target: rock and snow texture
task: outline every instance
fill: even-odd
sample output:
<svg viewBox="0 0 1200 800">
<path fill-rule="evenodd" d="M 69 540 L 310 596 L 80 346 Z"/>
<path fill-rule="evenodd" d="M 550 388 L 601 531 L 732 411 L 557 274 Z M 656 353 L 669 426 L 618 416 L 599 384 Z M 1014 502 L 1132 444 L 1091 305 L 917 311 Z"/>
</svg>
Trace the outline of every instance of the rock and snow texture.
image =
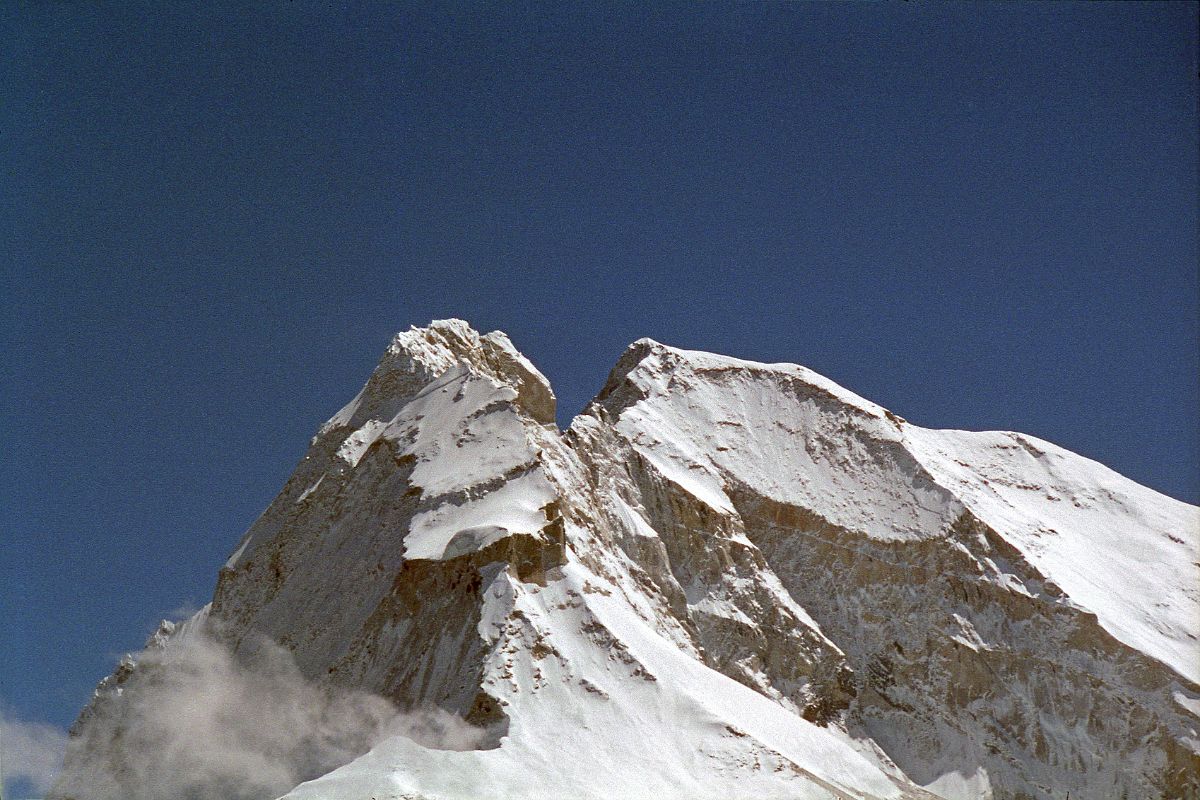
<svg viewBox="0 0 1200 800">
<path fill-rule="evenodd" d="M 399 714 L 448 713 L 470 727 L 452 743 L 381 725 L 343 764 L 305 783 L 263 787 L 263 800 L 365 800 L 369 798 L 1065 798 L 1174 798 L 1200 795 L 1200 510 L 1148 490 L 1088 460 L 1026 435 L 923 430 L 800 366 L 760 364 L 638 341 L 621 357 L 597 399 L 563 432 L 557 431 L 549 382 L 499 333 L 480 335 L 458 320 L 398 334 L 364 389 L 320 429 L 292 477 L 222 568 L 212 606 L 175 634 L 165 628 L 153 647 L 169 652 L 204 632 L 247 669 L 265 652 L 281 651 L 309 691 L 377 698 Z M 150 797 L 120 763 L 123 710 L 165 682 L 163 657 L 125 661 L 78 722 L 58 796 L 80 800 Z M 120 792 L 82 789 L 98 764 Z M 194 798 L 221 797 L 220 788 L 193 784 Z"/>
</svg>

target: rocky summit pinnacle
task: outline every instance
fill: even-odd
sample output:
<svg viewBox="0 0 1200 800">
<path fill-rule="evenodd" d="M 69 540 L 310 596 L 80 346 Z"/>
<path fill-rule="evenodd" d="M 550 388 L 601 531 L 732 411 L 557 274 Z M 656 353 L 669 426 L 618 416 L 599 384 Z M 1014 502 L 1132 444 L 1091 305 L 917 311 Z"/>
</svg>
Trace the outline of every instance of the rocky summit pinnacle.
<svg viewBox="0 0 1200 800">
<path fill-rule="evenodd" d="M 102 683 L 76 725 L 55 797 L 72 800 L 187 798 L 322 800 L 504 798 L 1180 798 L 1200 795 L 1200 512 L 1045 441 L 1017 433 L 922 429 L 802 366 L 749 362 L 640 340 L 627 349 L 594 402 L 563 432 L 554 427 L 555 398 L 547 379 L 500 333 L 481 334 L 451 319 L 398 334 L 360 393 L 321 427 L 292 476 L 220 570 L 212 603 L 181 626 L 167 625 Z"/>
</svg>

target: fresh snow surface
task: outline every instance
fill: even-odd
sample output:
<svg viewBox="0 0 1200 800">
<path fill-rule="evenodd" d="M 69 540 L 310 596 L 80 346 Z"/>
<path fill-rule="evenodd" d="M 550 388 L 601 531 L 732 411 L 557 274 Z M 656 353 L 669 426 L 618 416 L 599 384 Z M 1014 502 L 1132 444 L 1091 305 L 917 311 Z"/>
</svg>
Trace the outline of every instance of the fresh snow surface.
<svg viewBox="0 0 1200 800">
<path fill-rule="evenodd" d="M 517 397 L 515 390 L 474 374 L 462 367 L 453 367 L 409 402 L 389 421 L 370 419 L 360 429 L 349 435 L 337 453 L 353 467 L 367 449 L 380 438 L 392 439 L 401 446 L 401 453 L 418 459 L 412 477 L 413 484 L 422 487 L 424 496 L 436 496 L 463 490 L 531 463 L 535 455 L 528 445 L 523 424 L 507 405 Z"/>
<path fill-rule="evenodd" d="M 397 382 L 414 381 L 420 384 L 447 377 L 456 367 L 463 367 L 469 362 L 473 372 L 490 378 L 514 391 L 528 391 L 544 404 L 553 404 L 553 394 L 546 379 L 512 344 L 501 331 L 481 336 L 462 320 L 437 320 L 426 328 L 412 328 L 395 336 L 390 344 L 380 365 L 360 392 L 321 427 L 317 437 L 346 426 L 357 428 L 369 419 L 389 419 L 394 415 L 397 396 L 392 389 Z"/>
<path fill-rule="evenodd" d="M 535 469 L 510 480 L 480 497 L 460 504 L 448 501 L 431 510 L 417 514 L 405 539 L 405 557 L 411 559 L 435 559 L 448 558 L 482 549 L 497 540 L 513 533 L 537 534 L 547 523 L 546 516 L 542 509 L 557 498 L 557 493 L 540 469 Z"/>
<path fill-rule="evenodd" d="M 1165 663 L 1193 682 L 1200 682 L 1200 509 L 1157 493 L 1126 478 L 1100 464 L 1039 439 L 1018 433 L 929 430 L 905 425 L 905 444 L 937 480 L 956 494 L 972 512 L 1020 550 L 1023 556 L 1081 607 L 1095 614 L 1101 626 L 1118 640 Z"/>
<path fill-rule="evenodd" d="M 367 415 L 358 428 L 345 434 L 334 455 L 348 469 L 354 469 L 369 449 L 383 439 L 393 444 L 399 457 L 414 459 L 411 483 L 421 489 L 422 498 L 435 506 L 419 515 L 406 542 L 406 558 L 440 558 L 453 537 L 462 530 L 487 524 L 496 527 L 491 533 L 476 531 L 480 548 L 511 532 L 536 532 L 546 523 L 538 509 L 554 498 L 544 478 L 538 479 L 536 452 L 528 440 L 526 425 L 512 407 L 518 392 L 457 363 L 384 419 Z M 524 471 L 532 471 L 514 486 L 502 484 L 498 495 L 464 497 L 464 492 L 483 493 L 478 487 Z M 254 546 L 247 535 L 226 564 L 235 567 Z M 325 479 L 322 475 L 296 498 L 297 504 L 308 499 Z M 343 409 L 333 420 L 356 415 Z M 326 435 L 337 428 L 326 422 Z"/>
<path fill-rule="evenodd" d="M 760 364 L 642 342 L 649 354 L 626 375 L 641 399 L 622 409 L 616 428 L 659 473 L 718 512 L 731 514 L 739 486 L 814 511 L 832 523 L 887 542 L 940 536 L 967 509 L 1012 543 L 1031 563 L 1119 640 L 1168 664 L 1191 681 L 1200 679 L 1197 641 L 1200 606 L 1196 545 L 1200 510 L 1164 497 L 1103 467 L 1045 442 L 1016 434 L 926 430 L 912 425 L 801 366 Z M 575 635 L 552 638 L 560 659 L 535 660 L 519 649 L 491 673 L 491 690 L 504 701 L 511 727 L 497 749 L 468 752 L 430 750 L 402 737 L 388 740 L 357 761 L 291 792 L 287 800 L 338 800 L 362 797 L 612 798 L 775 797 L 780 789 L 777 771 L 806 765 L 788 797 L 895 797 L 901 793 L 873 752 L 837 729 L 817 727 L 699 661 L 645 622 L 645 612 L 630 613 L 628 595 L 573 560 L 561 578 L 538 590 L 515 590 L 503 572 L 486 591 L 480 634 L 493 642 L 514 610 L 543 632 L 577 630 L 590 621 L 601 623 L 649 675 L 631 681 L 605 649 Z M 504 415 L 490 421 L 487 409 L 508 398 L 504 387 L 475 385 L 452 369 L 378 434 L 427 426 L 408 451 L 421 458 L 419 483 L 444 491 L 512 470 L 533 456 Z M 440 558 L 483 546 L 509 531 L 535 531 L 546 521 L 541 510 L 566 480 L 534 469 L 475 499 L 446 504 L 416 517 L 406 544 L 407 557 Z M 926 787 L 946 798 L 990 797 L 989 773 L 981 768 L 966 774 L 949 768 Z M 611 505 L 633 535 L 650 540 L 660 537 L 635 508 L 614 496 Z M 748 624 L 740 609 L 718 597 L 696 596 L 695 609 Z M 976 651 L 988 648 L 969 621 L 960 617 L 959 645 Z M 458 433 L 471 427 L 493 450 L 471 450 L 473 438 Z M 819 631 L 805 610 L 795 605 L 796 616 Z M 369 424 L 361 430 L 364 441 L 376 432 Z"/>
<path fill-rule="evenodd" d="M 791 363 L 763 363 L 701 351 L 683 349 L 669 346 L 648 338 L 643 338 L 631 345 L 630 349 L 645 347 L 655 351 L 666 351 L 676 355 L 698 372 L 716 373 L 741 370 L 752 372 L 769 372 L 797 382 L 829 396 L 844 404 L 871 416 L 884 417 L 888 414 L 886 409 L 860 396 L 822 375 L 806 367 Z"/>
</svg>

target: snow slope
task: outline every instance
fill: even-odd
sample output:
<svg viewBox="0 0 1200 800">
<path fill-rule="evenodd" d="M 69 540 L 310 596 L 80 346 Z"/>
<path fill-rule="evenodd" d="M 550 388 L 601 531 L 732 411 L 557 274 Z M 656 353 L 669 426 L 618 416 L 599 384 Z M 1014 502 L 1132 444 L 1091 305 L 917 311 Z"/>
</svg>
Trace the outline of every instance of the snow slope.
<svg viewBox="0 0 1200 800">
<path fill-rule="evenodd" d="M 1189 680 L 1200 683 L 1200 509 L 1154 492 L 1092 461 L 1034 437 L 1016 433 L 929 430 L 914 426 L 802 367 L 788 364 L 769 365 L 671 348 L 644 339 L 630 348 L 642 357 L 625 378 L 645 398 L 622 412 L 617 427 L 658 470 L 716 509 L 731 508 L 722 488 L 728 481 L 747 485 L 780 501 L 810 508 L 831 522 L 885 540 L 927 536 L 949 526 L 966 508 L 992 527 L 1079 606 L 1097 615 L 1102 626 L 1119 640 L 1166 663 Z M 817 417 L 836 417 L 836 429 Z"/>
<path fill-rule="evenodd" d="M 1190 681 L 1200 683 L 1200 510 L 1152 491 L 1099 464 L 1034 437 L 1015 433 L 937 431 L 905 426 L 905 444 L 927 470 L 957 495 L 974 514 L 1000 533 L 1044 576 L 1055 583 L 1075 604 L 1095 614 L 1101 626 L 1121 642 L 1163 662 Z"/>
</svg>

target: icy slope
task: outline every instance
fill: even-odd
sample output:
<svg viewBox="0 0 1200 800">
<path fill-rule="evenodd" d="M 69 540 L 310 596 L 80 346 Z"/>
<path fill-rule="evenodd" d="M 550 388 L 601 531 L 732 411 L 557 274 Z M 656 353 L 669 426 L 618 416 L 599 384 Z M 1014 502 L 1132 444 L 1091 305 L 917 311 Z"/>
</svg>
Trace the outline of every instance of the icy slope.
<svg viewBox="0 0 1200 800">
<path fill-rule="evenodd" d="M 499 333 L 483 335 L 454 319 L 398 334 L 362 391 L 320 429 L 294 474 L 222 568 L 211 608 L 176 634 L 165 628 L 149 652 L 124 663 L 80 719 L 57 797 L 85 800 L 156 798 L 146 786 L 170 784 L 152 747 L 134 764 L 120 746 L 180 668 L 158 654 L 207 636 L 219 644 L 216 661 L 250 669 L 269 655 L 305 699 L 322 692 L 376 722 L 305 762 L 310 744 L 269 739 L 293 768 L 251 790 L 206 778 L 186 784 L 189 798 L 331 800 L 378 798 L 942 798 L 1181 797 L 1200 792 L 1197 509 L 1155 494 L 1096 464 L 1026 436 L 922 430 L 800 366 L 759 364 L 638 341 L 622 356 L 595 402 L 563 433 L 554 428 L 554 396 L 546 379 Z M 425 737 L 412 722 L 433 713 L 468 723 L 452 737 Z"/>
</svg>

